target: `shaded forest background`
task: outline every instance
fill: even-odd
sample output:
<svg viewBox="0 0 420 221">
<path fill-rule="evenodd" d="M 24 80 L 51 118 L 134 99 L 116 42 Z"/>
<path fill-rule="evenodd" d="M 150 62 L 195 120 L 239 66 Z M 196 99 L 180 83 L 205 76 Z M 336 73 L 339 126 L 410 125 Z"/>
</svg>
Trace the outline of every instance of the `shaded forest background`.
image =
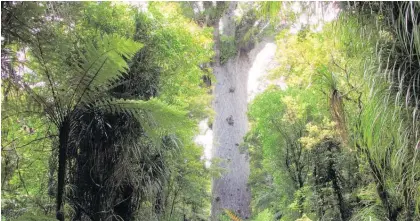
<svg viewBox="0 0 420 221">
<path fill-rule="evenodd" d="M 129 4 L 108 2 L 2 2 L 2 59 L 1 166 L 1 220 L 209 220 L 211 199 L 211 179 L 224 174 L 215 158 L 210 167 L 205 167 L 202 147 L 194 143 L 199 121 L 208 117 L 210 128 L 214 114 L 211 103 L 215 79 L 212 73 L 216 55 L 222 63 L 267 36 L 275 37 L 277 48 L 276 61 L 280 64 L 266 77 L 269 82 L 284 78 L 288 88 L 272 85 L 249 104 L 250 130 L 238 148 L 250 155 L 251 220 L 370 220 L 411 221 L 420 220 L 419 109 L 420 73 L 420 4 L 416 2 L 355 2 L 334 4 L 341 11 L 333 22 L 300 23 L 298 31 L 294 31 L 301 18 L 316 12 L 312 3 L 299 4 L 276 2 L 240 3 L 237 7 L 243 12 L 235 18 L 238 34 L 234 39 L 224 36 L 213 42 L 214 18 L 219 18 L 227 8 L 225 3 L 194 2 Z M 217 220 L 240 220 L 244 218 L 230 208 L 226 208 Z M 220 45 L 220 51 L 214 51 L 214 43 Z"/>
</svg>

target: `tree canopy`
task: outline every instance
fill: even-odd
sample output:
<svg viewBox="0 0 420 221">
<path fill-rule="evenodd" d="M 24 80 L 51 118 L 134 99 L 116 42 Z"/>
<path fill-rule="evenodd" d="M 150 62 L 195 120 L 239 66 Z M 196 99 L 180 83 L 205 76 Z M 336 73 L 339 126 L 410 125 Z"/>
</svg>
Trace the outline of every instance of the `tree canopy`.
<svg viewBox="0 0 420 221">
<path fill-rule="evenodd" d="M 420 3 L 411 2 L 164 2 L 1 2 L 1 63 L 1 212 L 2 220 L 178 220 L 189 221 L 214 220 L 297 221 L 334 220 L 345 221 L 368 220 L 411 221 L 420 220 L 419 108 L 420 74 Z M 275 67 L 263 77 L 268 87 L 246 104 L 248 75 L 262 48 L 261 44 L 268 41 L 276 45 Z M 207 166 L 203 148 L 193 140 L 199 135 L 199 122 L 209 121 L 207 131 L 214 130 L 212 166 Z M 249 180 L 230 180 L 246 173 L 250 169 Z M 230 172 L 236 158 L 244 168 Z M 230 183 L 215 191 L 214 186 L 220 181 Z M 236 108 L 229 117 L 222 115 L 230 107 Z M 244 201 L 223 204 L 229 197 Z"/>
</svg>

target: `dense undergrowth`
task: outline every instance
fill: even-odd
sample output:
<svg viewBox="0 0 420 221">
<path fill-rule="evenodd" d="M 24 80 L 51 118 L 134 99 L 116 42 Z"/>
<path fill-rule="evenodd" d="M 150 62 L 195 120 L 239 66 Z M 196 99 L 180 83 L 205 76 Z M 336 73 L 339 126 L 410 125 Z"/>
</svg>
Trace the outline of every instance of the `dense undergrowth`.
<svg viewBox="0 0 420 221">
<path fill-rule="evenodd" d="M 418 160 L 419 146 L 418 128 L 419 124 L 418 110 L 419 68 L 419 4 L 412 2 L 388 3 L 366 3 L 347 4 L 337 20 L 327 24 L 319 32 L 310 26 L 294 35 L 287 29 L 277 36 L 279 68 L 272 74 L 272 78 L 286 75 L 288 90 L 273 87 L 257 97 L 250 107 L 249 115 L 252 121 L 252 128 L 245 141 L 251 153 L 252 170 L 253 204 L 256 220 L 293 220 L 306 216 L 300 220 L 420 220 L 419 164 Z"/>
<path fill-rule="evenodd" d="M 205 73 L 199 66 L 211 59 L 211 32 L 201 28 L 181 15 L 181 8 L 176 4 L 149 3 L 147 13 L 127 4 L 84 2 L 75 3 L 53 2 L 2 2 L 2 127 L 2 219 L 35 220 L 45 220 L 49 218 L 84 220 L 131 220 L 142 219 L 149 220 L 200 219 L 208 214 L 210 175 L 200 159 L 202 154 L 201 148 L 194 144 L 192 138 L 196 133 L 198 120 L 209 113 L 208 103 L 210 96 L 201 78 Z"/>
<path fill-rule="evenodd" d="M 210 66 L 213 56 L 212 28 L 202 24 L 210 17 L 221 17 L 223 7 L 193 13 L 188 3 L 147 3 L 147 11 L 131 5 L 106 2 L 2 2 L 2 103 L 1 156 L 2 220 L 196 220 L 208 220 L 210 209 L 210 180 L 222 171 L 204 166 L 202 149 L 193 142 L 199 120 L 213 115 L 210 108 L 212 75 Z M 223 38 L 221 56 L 222 62 L 236 55 L 238 46 L 247 47 L 263 37 L 258 29 L 261 24 L 272 28 L 264 35 L 276 35 L 278 67 L 268 76 L 272 80 L 284 77 L 287 89 L 271 86 L 249 104 L 250 129 L 242 146 L 249 151 L 251 163 L 252 221 L 286 220 L 335 220 L 349 221 L 368 220 L 413 221 L 420 220 L 419 108 L 420 74 L 420 4 L 416 2 L 361 2 L 341 3 L 339 17 L 331 22 L 304 26 L 296 33 L 291 31 L 292 25 L 299 17 L 281 3 L 269 2 L 260 4 L 262 10 L 248 14 L 241 24 L 264 18 L 264 22 L 255 25 L 237 39 Z M 227 207 L 220 220 L 242 220 Z M 247 6 L 248 10 L 260 9 Z"/>
</svg>

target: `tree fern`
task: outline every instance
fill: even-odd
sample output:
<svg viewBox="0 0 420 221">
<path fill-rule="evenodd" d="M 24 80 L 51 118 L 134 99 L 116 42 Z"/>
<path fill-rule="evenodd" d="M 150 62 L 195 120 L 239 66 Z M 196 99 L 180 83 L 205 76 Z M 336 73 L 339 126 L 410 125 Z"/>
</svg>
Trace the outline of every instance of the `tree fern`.
<svg viewBox="0 0 420 221">
<path fill-rule="evenodd" d="M 57 208 L 57 218 L 63 219 L 62 205 L 65 180 L 68 146 L 72 143 L 76 143 L 80 141 L 68 139 L 70 134 L 78 124 L 78 118 L 89 115 L 95 111 L 99 110 L 106 114 L 134 117 L 146 132 L 147 136 L 156 144 L 160 144 L 164 134 L 179 130 L 180 126 L 187 123 L 186 113 L 169 106 L 155 99 L 147 101 L 131 100 L 119 100 L 112 97 L 109 92 L 113 85 L 128 70 L 127 60 L 131 59 L 134 55 L 141 48 L 141 44 L 116 35 L 104 35 L 93 40 L 88 44 L 84 45 L 77 53 L 76 59 L 66 67 L 63 63 L 47 62 L 45 54 L 41 46 L 33 50 L 33 67 L 37 74 L 45 77 L 48 81 L 49 93 L 38 94 L 33 90 L 29 90 L 30 94 L 34 98 L 40 97 L 42 99 L 35 99 L 41 107 L 48 111 L 47 115 L 53 120 L 60 132 L 60 148 L 58 185 Z M 70 82 L 55 81 L 53 77 L 60 76 L 55 72 L 66 69 L 71 76 L 66 77 Z M 152 171 L 159 172 L 160 167 L 156 166 Z M 46 102 L 52 94 L 52 102 Z"/>
<path fill-rule="evenodd" d="M 145 129 L 148 136 L 155 141 L 155 144 L 160 144 L 160 139 L 164 134 L 171 133 L 175 133 L 187 125 L 191 126 L 191 123 L 186 116 L 186 112 L 177 109 L 176 107 L 166 104 L 158 99 L 152 99 L 147 101 L 139 100 L 129 100 L 109 98 L 105 98 L 97 101 L 94 103 L 90 104 L 93 108 L 97 108 L 106 112 L 113 114 L 125 114 L 133 117 L 143 124 L 141 126 Z"/>
<path fill-rule="evenodd" d="M 105 35 L 99 37 L 89 44 L 84 48 L 85 52 L 78 52 L 81 62 L 75 62 L 72 66 L 76 72 L 70 83 L 77 82 L 77 85 L 72 85 L 74 91 L 72 97 L 77 98 L 83 102 L 88 103 L 96 99 L 95 95 L 103 95 L 99 92 L 106 90 L 110 83 L 121 77 L 123 73 L 127 72 L 128 66 L 126 60 L 131 58 L 141 49 L 142 45 L 139 43 L 129 39 L 115 35 Z"/>
</svg>

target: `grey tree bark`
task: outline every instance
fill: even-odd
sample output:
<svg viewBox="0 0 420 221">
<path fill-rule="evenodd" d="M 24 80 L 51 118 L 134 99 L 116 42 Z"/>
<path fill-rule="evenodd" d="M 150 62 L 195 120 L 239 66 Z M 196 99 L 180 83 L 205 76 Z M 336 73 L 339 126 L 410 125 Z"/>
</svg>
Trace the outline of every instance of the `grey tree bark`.
<svg viewBox="0 0 420 221">
<path fill-rule="evenodd" d="M 222 160 L 218 166 L 224 169 L 222 176 L 213 180 L 212 187 L 212 220 L 217 220 L 223 209 L 228 209 L 233 211 L 244 219 L 250 217 L 250 190 L 247 183 L 249 175 L 249 162 L 247 153 L 240 153 L 239 146 L 247 130 L 247 119 L 246 115 L 247 105 L 247 85 L 248 73 L 250 66 L 247 54 L 239 54 L 235 57 L 231 58 L 224 64 L 220 64 L 220 40 L 219 25 L 215 24 L 214 36 L 215 44 L 216 60 L 213 65 L 213 72 L 216 77 L 216 84 L 214 92 L 214 99 L 213 107 L 216 114 L 213 124 L 213 130 L 214 138 L 213 143 L 212 158 L 216 158 Z M 224 35 L 231 36 L 235 35 L 235 27 L 233 11 L 235 10 L 237 2 L 230 2 L 228 7 L 221 19 L 223 27 L 222 32 Z"/>
<path fill-rule="evenodd" d="M 213 124 L 213 139 L 212 158 L 220 160 L 218 166 L 223 169 L 222 177 L 214 178 L 212 184 L 212 207 L 211 214 L 212 220 L 217 220 L 224 209 L 229 209 L 244 219 L 248 219 L 251 214 L 250 206 L 251 196 L 248 180 L 250 172 L 249 157 L 247 151 L 240 151 L 240 145 L 248 129 L 247 108 L 247 94 L 248 74 L 254 59 L 263 46 L 257 45 L 253 50 L 237 48 L 237 55 L 229 59 L 223 64 L 220 63 L 220 55 L 221 49 L 220 38 L 222 34 L 226 36 L 235 37 L 235 33 L 236 27 L 234 19 L 234 11 L 237 5 L 237 2 L 229 2 L 227 7 L 219 22 L 214 23 L 215 59 L 212 66 L 214 74 L 216 78 L 216 83 L 214 91 L 214 96 L 213 107 L 216 114 Z"/>
<path fill-rule="evenodd" d="M 247 77 L 250 66 L 248 56 L 245 54 L 229 60 L 226 64 L 213 68 L 217 81 L 215 89 L 214 109 L 216 113 L 215 119 L 213 125 L 213 132 L 214 136 L 212 157 L 217 158 L 221 160 L 219 166 L 225 170 L 222 176 L 213 180 L 212 191 L 212 215 L 214 221 L 218 216 L 223 209 L 230 209 L 245 219 L 250 216 L 250 190 L 247 183 L 250 171 L 249 166 L 248 152 L 241 153 L 239 146 L 248 128 L 248 123 L 246 114 L 247 108 Z"/>
</svg>

